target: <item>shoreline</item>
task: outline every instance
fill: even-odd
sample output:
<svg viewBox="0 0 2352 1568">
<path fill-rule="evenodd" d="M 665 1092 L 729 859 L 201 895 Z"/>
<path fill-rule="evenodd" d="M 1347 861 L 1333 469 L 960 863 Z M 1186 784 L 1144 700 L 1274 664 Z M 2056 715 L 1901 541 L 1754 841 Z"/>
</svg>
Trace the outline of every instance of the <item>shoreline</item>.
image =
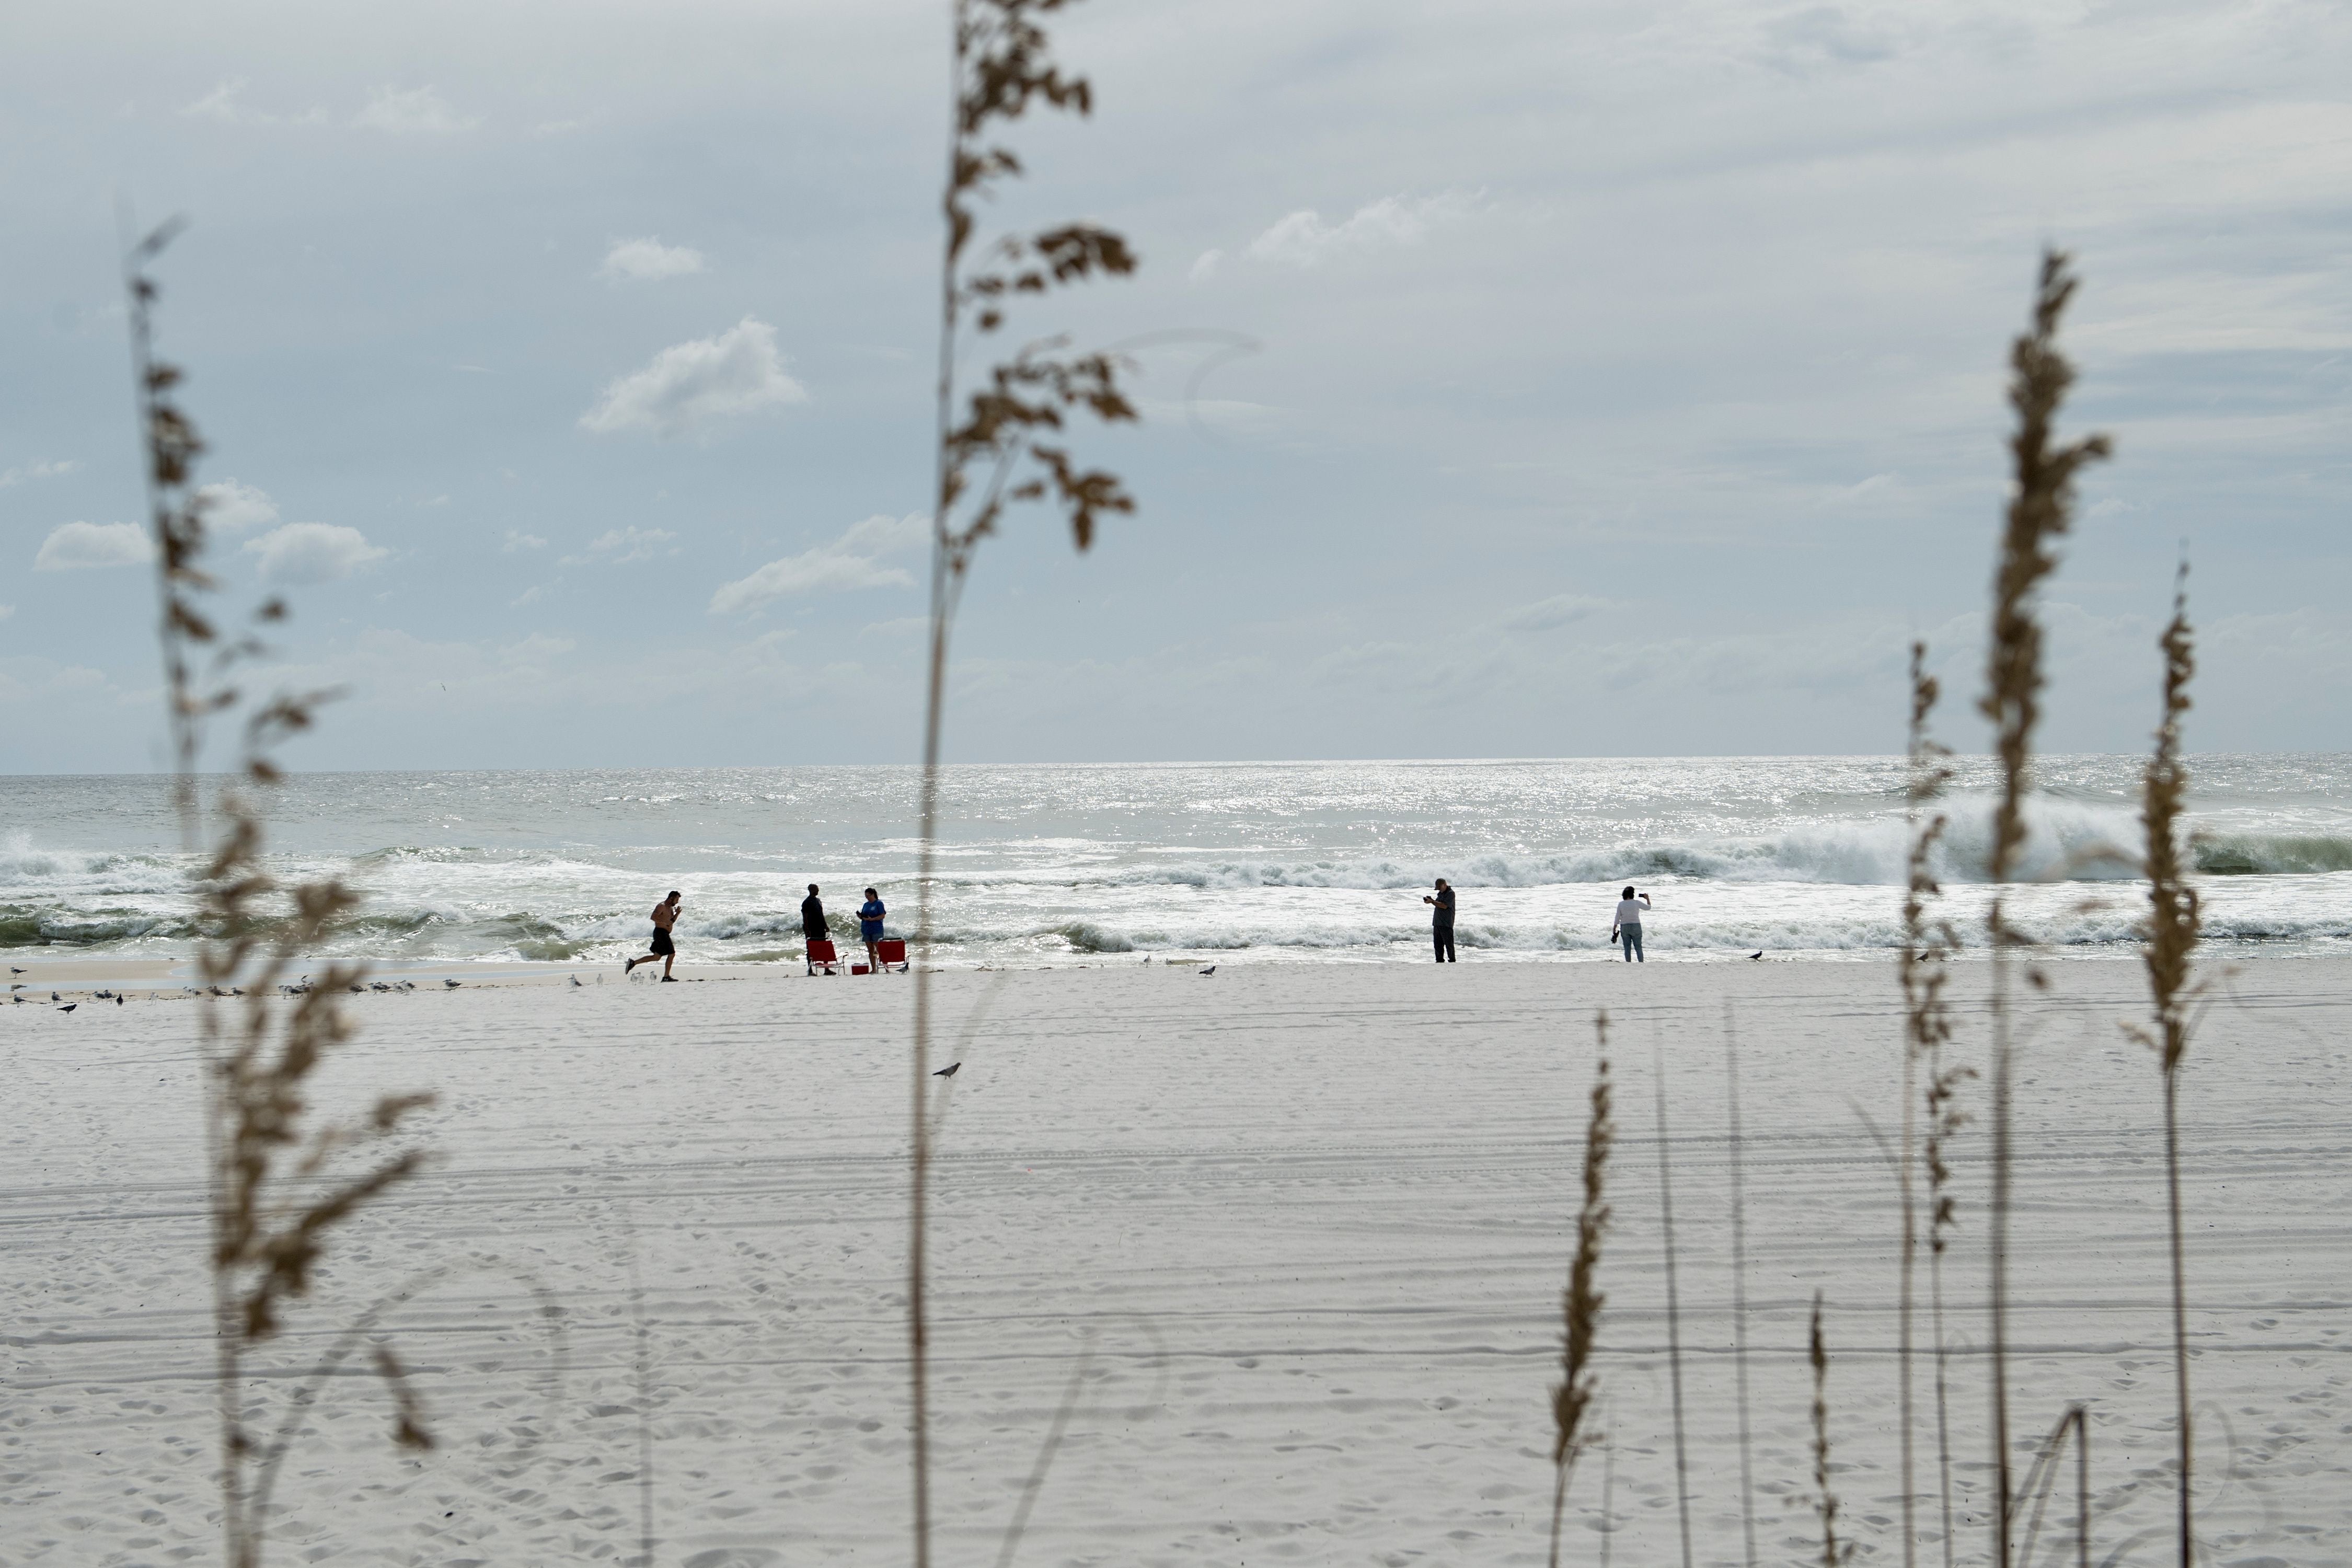
<svg viewBox="0 0 2352 1568">
<path fill-rule="evenodd" d="M 1353 972 L 1440 967 L 1428 959 L 1375 955 L 1254 958 L 1251 948 L 1195 953 L 1052 955 L 937 965 L 937 975 L 1140 970 Z M 99 992 L 121 993 L 133 1002 L 185 1000 L 195 994 L 192 957 L 121 959 L 83 958 L 44 960 L 21 953 L 9 955 L 10 982 L 24 1003 L 46 1002 L 51 990 L 66 1002 L 105 1000 Z M 625 978 L 615 960 L 568 963 L 488 959 L 360 960 L 363 983 L 412 984 L 419 990 L 496 990 L 524 986 L 551 986 L 659 984 L 649 965 Z M 1558 953 L 1485 952 L 1465 947 L 1468 966 L 1514 970 L 1605 966 L 1679 968 L 1791 965 L 1843 970 L 1896 963 L 1900 949 L 1803 950 L 1762 954 L 1664 950 L 1658 959 L 1626 966 L 1618 955 L 1582 951 Z M 905 974 L 852 975 L 845 948 L 839 973 L 809 975 L 798 957 L 754 962 L 697 962 L 682 958 L 674 970 L 680 983 L 772 982 L 804 979 L 904 980 Z M 2305 951 L 2262 952 L 2255 943 L 2203 951 L 2205 967 L 2352 962 L 2352 953 Z M 2140 962 L 2138 947 L 2100 943 L 2095 950 L 2033 949 L 2032 960 L 2042 964 L 2101 966 Z M 1970 947 L 1948 959 L 1956 972 L 1974 972 L 1990 963 L 1990 950 Z M 311 959 L 319 966 L 350 961 L 337 957 Z"/>
</svg>

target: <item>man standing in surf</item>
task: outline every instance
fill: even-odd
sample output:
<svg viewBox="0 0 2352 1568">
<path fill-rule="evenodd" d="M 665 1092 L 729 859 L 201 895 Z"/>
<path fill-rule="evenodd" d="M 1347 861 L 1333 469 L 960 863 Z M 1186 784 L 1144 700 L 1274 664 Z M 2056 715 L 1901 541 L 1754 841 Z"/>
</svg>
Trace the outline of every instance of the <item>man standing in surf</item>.
<svg viewBox="0 0 2352 1568">
<path fill-rule="evenodd" d="M 672 931 L 681 907 L 681 892 L 673 889 L 665 900 L 654 907 L 651 912 L 653 926 L 649 953 L 630 959 L 625 964 L 625 976 L 630 973 L 638 963 L 649 963 L 658 957 L 664 963 L 663 983 L 673 983 L 676 977 L 669 972 L 674 963 L 675 952 Z"/>
<path fill-rule="evenodd" d="M 1436 963 L 1454 963 L 1454 922 L 1455 910 L 1455 895 L 1444 878 L 1435 879 L 1434 896 L 1424 896 L 1424 903 L 1433 906 L 1433 938 Z"/>
</svg>

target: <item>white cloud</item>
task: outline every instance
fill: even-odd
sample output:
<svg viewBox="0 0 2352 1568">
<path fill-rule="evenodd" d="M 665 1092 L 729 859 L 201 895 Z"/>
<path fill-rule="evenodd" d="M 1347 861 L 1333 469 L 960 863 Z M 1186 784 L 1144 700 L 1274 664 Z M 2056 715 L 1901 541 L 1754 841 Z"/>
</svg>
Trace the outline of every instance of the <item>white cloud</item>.
<svg viewBox="0 0 2352 1568">
<path fill-rule="evenodd" d="M 196 494 L 205 504 L 204 519 L 209 528 L 224 533 L 236 533 L 269 526 L 278 521 L 278 509 L 269 494 L 231 478 L 201 487 Z"/>
<path fill-rule="evenodd" d="M 601 563 L 616 564 L 648 559 L 664 552 L 661 548 L 677 537 L 673 531 L 660 529 L 640 529 L 630 526 L 608 531 L 589 544 L 584 554 L 562 558 L 562 565 L 576 565 Z M 674 555 L 679 552 L 673 549 L 666 552 Z"/>
<path fill-rule="evenodd" d="M 501 552 L 507 553 L 516 553 L 523 551 L 543 549 L 550 542 L 543 537 L 517 531 L 509 530 Z"/>
<path fill-rule="evenodd" d="M 880 558 L 918 549 L 930 538 L 930 520 L 919 514 L 898 519 L 877 514 L 853 525 L 836 541 L 767 563 L 746 577 L 722 585 L 714 594 L 708 613 L 722 616 L 751 609 L 780 598 L 819 592 L 882 587 L 912 587 L 915 580 L 904 568 L 884 565 Z"/>
<path fill-rule="evenodd" d="M 1337 226 L 1327 223 L 1316 209 L 1294 211 L 1261 233 L 1248 247 L 1248 254 L 1255 258 L 1307 269 L 1340 254 L 1417 244 L 1437 227 L 1460 220 L 1471 211 L 1474 196 L 1452 191 L 1433 196 L 1409 200 L 1402 196 L 1384 197 L 1362 206 Z"/>
<path fill-rule="evenodd" d="M 1189 269 L 1188 277 L 1191 283 L 1198 285 L 1207 282 L 1213 278 L 1223 258 L 1223 252 L 1220 249 L 1212 248 L 1199 256 Z"/>
<path fill-rule="evenodd" d="M 1525 631 L 1542 631 L 1567 626 L 1584 619 L 1607 604 L 1603 599 L 1561 594 L 1521 607 L 1502 616 L 1499 624 L 1506 628 Z"/>
<path fill-rule="evenodd" d="M 81 465 L 76 460 L 39 461 L 19 468 L 11 468 L 0 473 L 0 489 L 10 488 L 25 482 L 65 476 L 77 470 Z"/>
<path fill-rule="evenodd" d="M 245 78 L 222 80 L 209 94 L 185 106 L 181 111 L 184 116 L 210 120 L 222 124 L 260 126 L 322 124 L 326 118 L 324 110 L 315 108 L 298 115 L 280 114 L 255 109 L 239 100 L 247 82 Z"/>
<path fill-rule="evenodd" d="M 614 242 L 597 274 L 608 281 L 639 280 L 647 281 L 699 273 L 705 270 L 704 254 L 689 247 L 663 245 L 655 236 Z"/>
<path fill-rule="evenodd" d="M 246 551 L 258 556 L 262 581 L 281 586 L 321 584 L 348 577 L 360 569 L 389 555 L 388 550 L 371 544 L 358 529 L 310 521 L 286 525 L 245 544 Z"/>
<path fill-rule="evenodd" d="M 400 134 L 447 134 L 475 129 L 482 123 L 480 117 L 461 114 L 429 86 L 405 89 L 386 86 L 376 89 L 366 106 L 354 117 L 353 125 Z"/>
<path fill-rule="evenodd" d="M 144 528 L 130 523 L 96 524 L 78 521 L 60 525 L 46 538 L 35 560 L 35 570 L 59 570 L 143 564 L 152 558 L 152 545 Z"/>
<path fill-rule="evenodd" d="M 806 402 L 807 391 L 784 372 L 772 326 L 748 316 L 731 329 L 713 338 L 694 340 L 660 351 L 645 368 L 613 381 L 595 406 L 581 417 L 580 426 L 594 433 L 612 434 L 643 426 L 665 437 L 677 436 L 712 418 L 750 413 L 775 404 Z"/>
</svg>

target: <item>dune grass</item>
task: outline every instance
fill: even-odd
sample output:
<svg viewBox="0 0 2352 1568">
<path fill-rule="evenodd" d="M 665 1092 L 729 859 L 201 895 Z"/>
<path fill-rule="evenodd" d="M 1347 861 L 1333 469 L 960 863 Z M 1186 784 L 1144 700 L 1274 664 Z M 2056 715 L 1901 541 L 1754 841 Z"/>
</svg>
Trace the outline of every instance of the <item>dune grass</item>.
<svg viewBox="0 0 2352 1568">
<path fill-rule="evenodd" d="M 268 1440 L 265 1407 L 247 1400 L 247 1364 L 253 1351 L 279 1333 L 291 1304 L 308 1295 L 331 1236 L 363 1207 L 420 1170 L 425 1151 L 410 1144 L 353 1170 L 352 1153 L 397 1138 L 408 1115 L 435 1101 L 431 1093 L 384 1094 L 361 1120 L 335 1124 L 312 1117 L 308 1100 L 315 1073 L 353 1032 L 340 1003 L 366 970 L 320 956 L 324 939 L 359 900 L 337 879 L 281 887 L 267 873 L 260 793 L 282 775 L 270 752 L 276 743 L 310 727 L 328 691 L 251 697 L 236 683 L 239 669 L 267 651 L 257 629 L 286 618 L 284 600 L 265 600 L 244 632 L 230 633 L 209 603 L 219 584 L 205 569 L 206 499 L 194 478 L 205 444 L 176 396 L 184 374 L 156 353 L 156 311 L 162 292 L 150 269 L 178 231 L 168 224 L 127 247 L 124 270 L 143 474 L 154 542 L 174 802 L 184 852 L 200 859 L 196 890 L 197 1034 L 202 1069 L 221 1525 L 228 1568 L 257 1568 L 263 1555 L 272 1489 L 295 1432 Z M 395 1352 L 379 1342 L 369 1361 L 393 1394 L 394 1442 L 415 1449 L 432 1447 L 420 1402 Z M 240 749 L 234 779 L 207 806 L 198 779 L 209 728 L 235 721 Z M 296 1409 L 316 1393 L 316 1375 L 295 1393 Z"/>
<path fill-rule="evenodd" d="M 1577 1219 L 1577 1244 L 1561 1304 L 1562 1328 L 1560 1381 L 1552 1386 L 1550 1398 L 1553 1425 L 1551 1457 L 1555 1478 L 1550 1520 L 1549 1561 L 1551 1568 L 1558 1568 L 1566 1492 L 1575 1461 L 1594 1438 L 1589 1423 L 1599 1381 L 1594 1366 L 1601 1313 L 1606 1299 L 1597 1283 L 1602 1244 L 1612 1213 L 1606 1198 L 1607 1161 L 1614 1137 L 1608 1050 L 1608 1016 L 1604 1010 L 1595 1016 L 1596 1058 L 1582 1160 L 1582 1197 Z"/>
</svg>

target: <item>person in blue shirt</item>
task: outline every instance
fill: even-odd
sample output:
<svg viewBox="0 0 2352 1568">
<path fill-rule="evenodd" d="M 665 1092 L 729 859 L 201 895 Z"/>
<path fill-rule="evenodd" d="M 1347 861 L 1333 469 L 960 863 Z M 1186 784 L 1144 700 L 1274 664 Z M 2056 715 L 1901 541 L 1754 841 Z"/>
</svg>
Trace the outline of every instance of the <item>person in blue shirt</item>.
<svg viewBox="0 0 2352 1568">
<path fill-rule="evenodd" d="M 875 888 L 865 889 L 866 901 L 858 910 L 862 939 L 866 950 L 870 973 L 881 973 L 878 946 L 884 935 L 887 909 Z"/>
</svg>

